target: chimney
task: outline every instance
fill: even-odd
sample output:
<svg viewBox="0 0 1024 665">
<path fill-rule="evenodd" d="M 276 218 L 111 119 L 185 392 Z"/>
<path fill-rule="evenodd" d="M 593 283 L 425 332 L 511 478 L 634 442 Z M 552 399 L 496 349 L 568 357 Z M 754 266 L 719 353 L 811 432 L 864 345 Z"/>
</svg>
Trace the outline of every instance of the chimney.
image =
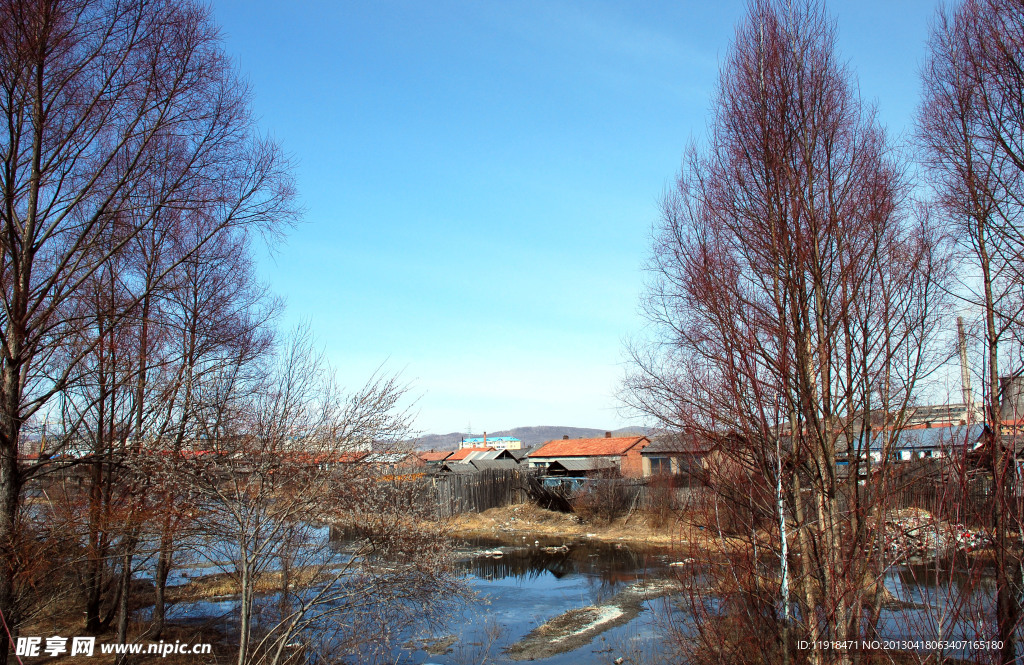
<svg viewBox="0 0 1024 665">
<path fill-rule="evenodd" d="M 963 321 L 963 317 L 957 317 L 958 344 L 958 349 L 960 358 L 962 387 L 962 396 L 966 412 L 967 423 L 970 424 L 970 421 L 973 416 L 973 398 L 970 381 L 970 376 L 967 353 L 967 344 Z"/>
<path fill-rule="evenodd" d="M 563 435 L 563 440 L 568 440 L 569 438 L 570 437 L 566 434 L 567 435 Z"/>
<path fill-rule="evenodd" d="M 487 447 L 487 434 L 485 430 L 483 433 L 483 447 Z"/>
<path fill-rule="evenodd" d="M 610 431 L 606 431 L 605 434 L 605 438 L 610 438 L 612 437 L 612 433 Z"/>
</svg>

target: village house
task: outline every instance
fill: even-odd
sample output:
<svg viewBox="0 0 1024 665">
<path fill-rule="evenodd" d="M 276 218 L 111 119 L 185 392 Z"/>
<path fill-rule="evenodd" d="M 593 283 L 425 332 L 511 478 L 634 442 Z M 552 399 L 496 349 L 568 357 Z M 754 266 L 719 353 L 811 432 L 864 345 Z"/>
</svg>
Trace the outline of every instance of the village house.
<svg viewBox="0 0 1024 665">
<path fill-rule="evenodd" d="M 382 473 L 393 474 L 401 472 L 412 472 L 421 470 L 426 466 L 426 462 L 413 452 L 377 452 L 367 454 L 361 459 L 360 463 L 369 465 Z"/>
<path fill-rule="evenodd" d="M 517 455 L 518 450 L 507 450 L 477 449 L 462 455 L 458 454 L 464 451 L 459 451 L 444 460 L 438 467 L 438 471 L 465 474 L 485 470 L 510 470 L 519 468 L 522 455 Z"/>
<path fill-rule="evenodd" d="M 985 424 L 976 424 L 968 426 L 943 423 L 942 426 L 915 426 L 903 428 L 897 432 L 889 429 L 878 429 L 871 432 L 870 443 L 862 439 L 863 435 L 854 433 L 854 448 L 862 451 L 867 449 L 867 455 L 860 453 L 861 459 L 866 459 L 868 454 L 873 463 L 880 463 L 885 456 L 889 462 L 906 462 L 918 459 L 940 458 L 947 457 L 955 450 L 963 451 L 972 449 L 978 442 L 985 431 Z M 846 464 L 846 451 L 848 446 L 844 435 L 836 443 L 837 461 L 840 465 Z"/>
<path fill-rule="evenodd" d="M 704 476 L 715 455 L 718 443 L 709 439 L 679 432 L 672 432 L 658 435 L 652 438 L 652 443 L 641 451 L 643 462 L 643 476 L 671 475 L 699 478 Z"/>
<path fill-rule="evenodd" d="M 468 463 L 473 460 L 490 453 L 496 452 L 494 448 L 486 447 L 478 447 L 474 448 L 461 448 L 444 459 L 445 464 L 457 463 Z"/>
<path fill-rule="evenodd" d="M 451 455 L 453 454 L 453 451 L 421 451 L 416 455 L 428 465 L 439 465 Z"/>
<path fill-rule="evenodd" d="M 975 424 L 970 426 L 960 425 L 903 429 L 895 443 L 890 446 L 890 459 L 905 461 L 917 459 L 948 457 L 954 449 L 960 451 L 973 448 L 985 431 L 984 424 Z M 880 440 L 873 441 L 871 454 L 873 459 L 880 460 L 882 455 Z"/>
<path fill-rule="evenodd" d="M 564 470 L 578 467 L 581 472 L 590 468 L 604 467 L 618 470 L 623 476 L 632 477 L 644 476 L 644 463 L 641 453 L 652 442 L 646 436 L 612 437 L 611 432 L 606 432 L 605 437 L 599 438 L 569 439 L 567 435 L 561 440 L 551 440 L 527 455 L 529 468 L 547 470 L 556 462 Z"/>
<path fill-rule="evenodd" d="M 432 473 L 439 474 L 447 474 L 470 475 L 479 473 L 479 469 L 471 463 L 451 462 L 446 461 L 432 468 Z"/>
<path fill-rule="evenodd" d="M 526 449 L 521 448 L 517 449 L 507 449 L 502 452 L 502 458 L 513 459 L 518 463 L 526 464 L 527 455 L 534 449 Z"/>
</svg>

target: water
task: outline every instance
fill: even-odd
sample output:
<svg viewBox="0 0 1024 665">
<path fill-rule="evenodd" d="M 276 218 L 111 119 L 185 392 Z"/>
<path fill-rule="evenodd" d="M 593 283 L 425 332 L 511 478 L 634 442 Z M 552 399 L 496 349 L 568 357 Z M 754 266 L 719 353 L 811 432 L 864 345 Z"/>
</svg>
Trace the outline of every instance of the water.
<svg viewBox="0 0 1024 665">
<path fill-rule="evenodd" d="M 539 626 L 570 611 L 588 607 L 615 608 L 625 594 L 639 585 L 670 579 L 672 555 L 666 551 L 633 549 L 625 546 L 593 542 L 529 541 L 513 546 L 478 540 L 462 549 L 460 566 L 480 600 L 470 606 L 435 637 L 453 639 L 447 653 L 429 653 L 420 648 L 406 654 L 401 662 L 452 665 L 482 661 L 484 655 L 501 663 L 510 657 L 504 651 L 519 642 Z M 649 655 L 658 653 L 665 640 L 664 627 L 659 620 L 664 600 L 658 598 L 632 603 L 634 611 L 621 618 L 619 624 L 598 632 L 575 648 L 536 658 L 532 662 L 553 665 L 577 663 L 612 663 L 615 658 L 634 656 L 641 651 Z M 564 642 L 550 645 L 555 651 L 564 646 Z M 501 551 L 501 557 L 487 553 Z"/>
<path fill-rule="evenodd" d="M 388 660 L 401 665 L 460 665 L 484 662 L 510 662 L 517 652 L 537 663 L 556 665 L 575 663 L 613 663 L 617 657 L 649 662 L 673 662 L 658 656 L 666 654 L 673 634 L 667 626 L 668 604 L 679 600 L 679 588 L 674 588 L 677 556 L 668 550 L 646 549 L 586 540 L 574 541 L 530 538 L 511 544 L 480 539 L 461 543 L 457 549 L 458 571 L 477 598 L 457 607 L 454 615 L 427 630 L 422 627 L 403 636 L 400 649 L 392 652 Z M 938 576 L 934 565 L 901 567 L 887 574 L 885 586 L 903 605 L 885 608 L 881 614 L 880 638 L 905 640 L 970 639 L 985 631 L 991 616 L 958 616 L 949 598 L 962 598 L 972 607 L 990 607 L 994 591 L 985 579 L 971 581 L 971 574 L 957 574 L 952 563 Z M 235 602 L 231 599 L 213 599 L 174 606 L 169 617 L 181 621 L 219 620 L 226 628 L 234 624 Z M 530 639 L 531 633 L 544 624 L 555 626 L 565 619 L 564 631 L 553 634 L 564 639 Z M 207 563 L 179 571 L 174 582 L 209 573 L 221 567 Z M 334 560 L 341 561 L 351 556 L 350 541 L 337 537 L 331 541 Z M 704 581 L 698 571 L 689 580 L 703 587 Z M 567 619 L 585 608 L 595 608 L 580 614 L 575 624 Z M 970 657 L 969 650 L 959 650 L 946 655 Z M 637 589 L 646 589 L 650 598 L 638 594 Z M 273 602 L 267 597 L 257 603 Z"/>
<path fill-rule="evenodd" d="M 976 577 L 960 562 L 942 560 L 923 564 L 900 566 L 887 574 L 886 587 L 905 607 L 882 610 L 880 631 L 884 639 L 925 642 L 940 640 L 954 642 L 993 639 L 995 630 L 994 600 L 996 593 L 994 578 L 988 575 Z M 975 655 L 970 647 L 947 649 L 946 656 L 972 660 Z"/>
<path fill-rule="evenodd" d="M 505 651 L 539 626 L 573 609 L 614 606 L 632 587 L 671 577 L 671 554 L 663 550 L 644 550 L 611 544 L 530 538 L 514 546 L 480 539 L 459 544 L 457 569 L 475 598 L 459 606 L 454 616 L 428 630 L 408 634 L 401 640 L 402 648 L 393 652 L 390 661 L 404 665 L 431 663 L 446 665 L 487 662 L 510 662 Z M 611 663 L 620 656 L 657 653 L 665 635 L 658 619 L 663 599 L 638 601 L 633 597 L 629 613 L 575 647 L 531 661 L 553 665 L 575 663 Z M 168 610 L 168 618 L 177 622 L 197 624 L 212 621 L 227 630 L 237 629 L 237 604 L 234 598 L 220 598 L 175 604 Z M 193 560 L 168 579 L 172 585 L 185 584 L 190 578 L 227 570 L 227 564 Z M 338 561 L 350 556 L 350 541 L 336 537 L 331 544 Z M 273 598 L 257 599 L 257 605 L 273 605 Z M 428 652 L 425 647 L 432 643 L 439 647 Z"/>
</svg>

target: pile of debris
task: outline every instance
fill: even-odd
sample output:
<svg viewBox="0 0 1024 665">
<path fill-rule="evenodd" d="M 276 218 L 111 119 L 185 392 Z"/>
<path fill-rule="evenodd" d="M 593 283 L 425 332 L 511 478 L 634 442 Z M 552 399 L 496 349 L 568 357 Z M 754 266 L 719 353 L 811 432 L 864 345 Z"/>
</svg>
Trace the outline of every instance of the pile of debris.
<svg viewBox="0 0 1024 665">
<path fill-rule="evenodd" d="M 909 508 L 892 512 L 885 520 L 884 529 L 884 549 L 889 558 L 902 559 L 909 557 L 932 558 L 948 556 L 957 553 L 967 553 L 979 548 L 985 547 L 992 543 L 990 535 L 981 530 L 972 530 L 961 524 L 947 522 L 936 518 L 925 509 Z"/>
</svg>

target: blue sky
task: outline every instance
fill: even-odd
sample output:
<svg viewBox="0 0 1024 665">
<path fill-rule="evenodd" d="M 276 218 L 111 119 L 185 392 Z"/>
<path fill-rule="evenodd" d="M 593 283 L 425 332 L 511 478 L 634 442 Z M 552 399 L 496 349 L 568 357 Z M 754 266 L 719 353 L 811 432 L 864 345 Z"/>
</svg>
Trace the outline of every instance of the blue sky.
<svg viewBox="0 0 1024 665">
<path fill-rule="evenodd" d="M 495 431 L 524 424 L 613 428 L 638 422 L 619 412 L 615 394 L 625 363 L 623 339 L 643 333 L 638 306 L 658 199 L 677 171 L 685 145 L 703 134 L 719 67 L 745 9 L 742 2 L 395 1 L 281 3 L 258 0 L 214 0 L 213 11 L 229 51 L 254 88 L 253 107 L 262 125 L 294 158 L 304 221 L 262 268 L 266 280 L 287 301 L 286 322 L 308 320 L 346 386 L 357 387 L 379 366 L 404 375 L 417 396 L 418 428 L 426 432 Z M 862 0 L 829 3 L 840 29 L 840 49 L 857 75 L 863 97 L 877 102 L 882 121 L 896 135 L 907 132 L 918 97 L 918 71 L 935 2 Z"/>
</svg>

